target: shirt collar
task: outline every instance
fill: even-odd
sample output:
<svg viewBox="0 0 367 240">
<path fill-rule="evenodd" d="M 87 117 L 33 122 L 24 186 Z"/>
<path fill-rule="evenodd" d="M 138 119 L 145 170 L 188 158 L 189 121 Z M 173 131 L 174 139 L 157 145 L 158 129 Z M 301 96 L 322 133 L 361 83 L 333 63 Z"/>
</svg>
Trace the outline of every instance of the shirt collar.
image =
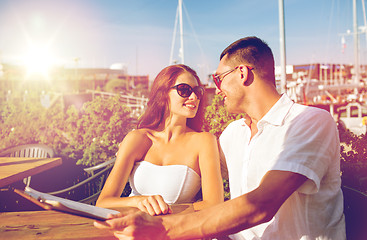
<svg viewBox="0 0 367 240">
<path fill-rule="evenodd" d="M 268 122 L 268 123 L 273 125 L 278 126 L 282 125 L 286 116 L 294 103 L 286 94 L 282 94 L 281 98 L 277 101 L 274 105 L 265 115 L 259 122 Z"/>
</svg>

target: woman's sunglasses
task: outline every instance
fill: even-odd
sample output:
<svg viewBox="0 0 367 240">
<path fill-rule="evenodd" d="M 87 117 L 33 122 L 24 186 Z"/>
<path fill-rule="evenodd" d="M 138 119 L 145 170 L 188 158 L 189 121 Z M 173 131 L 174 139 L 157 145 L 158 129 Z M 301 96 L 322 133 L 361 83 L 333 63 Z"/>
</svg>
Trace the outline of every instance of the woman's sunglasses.
<svg viewBox="0 0 367 240">
<path fill-rule="evenodd" d="M 189 85 L 185 83 L 181 83 L 181 84 L 176 85 L 171 88 L 176 89 L 177 92 L 180 96 L 185 98 L 188 97 L 194 92 L 198 99 L 201 99 L 203 96 L 204 92 L 204 88 L 200 86 L 196 86 L 193 88 Z"/>
</svg>

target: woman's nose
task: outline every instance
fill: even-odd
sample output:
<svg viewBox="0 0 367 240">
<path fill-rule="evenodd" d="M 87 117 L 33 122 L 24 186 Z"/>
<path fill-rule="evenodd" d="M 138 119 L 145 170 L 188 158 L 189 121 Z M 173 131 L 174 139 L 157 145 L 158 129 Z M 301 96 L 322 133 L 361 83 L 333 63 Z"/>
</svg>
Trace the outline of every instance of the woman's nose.
<svg viewBox="0 0 367 240">
<path fill-rule="evenodd" d="M 192 92 L 190 96 L 189 95 L 189 99 L 195 99 L 193 100 L 199 99 L 197 95 L 196 96 L 195 92 Z"/>
</svg>

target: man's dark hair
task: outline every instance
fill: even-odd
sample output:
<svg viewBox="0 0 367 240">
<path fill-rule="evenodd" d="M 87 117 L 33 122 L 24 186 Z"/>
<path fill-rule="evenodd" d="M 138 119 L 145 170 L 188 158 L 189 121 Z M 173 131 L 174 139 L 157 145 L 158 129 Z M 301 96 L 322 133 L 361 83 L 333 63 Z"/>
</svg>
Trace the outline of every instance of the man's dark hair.
<svg viewBox="0 0 367 240">
<path fill-rule="evenodd" d="M 252 36 L 237 40 L 226 48 L 221 54 L 220 59 L 222 59 L 226 55 L 229 62 L 234 67 L 240 64 L 243 64 L 254 68 L 254 72 L 262 79 L 274 85 L 275 86 L 274 60 L 273 54 L 270 48 L 267 43 L 256 37 Z"/>
</svg>

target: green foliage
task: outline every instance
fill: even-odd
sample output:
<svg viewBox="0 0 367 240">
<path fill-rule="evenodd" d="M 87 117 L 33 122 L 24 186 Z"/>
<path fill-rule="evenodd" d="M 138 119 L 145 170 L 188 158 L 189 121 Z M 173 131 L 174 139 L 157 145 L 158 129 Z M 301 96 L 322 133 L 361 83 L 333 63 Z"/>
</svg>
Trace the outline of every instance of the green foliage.
<svg viewBox="0 0 367 240">
<path fill-rule="evenodd" d="M 45 109 L 38 101 L 28 101 L 24 102 L 15 100 L 8 102 L 3 102 L 0 106 L 0 149 L 2 149 L 17 145 L 33 143 L 42 143 L 50 145 L 54 142 L 58 142 L 58 135 L 55 126 L 62 118 L 62 113 L 60 105 L 58 105 L 54 108 L 50 109 Z"/>
<path fill-rule="evenodd" d="M 131 87 L 126 79 L 110 79 L 104 88 L 104 91 L 114 93 L 120 93 L 130 95 L 137 97 L 145 96 L 146 98 L 149 94 L 149 92 L 146 85 L 142 84 L 138 84 L 134 87 Z"/>
<path fill-rule="evenodd" d="M 68 138 L 70 139 L 69 148 L 67 153 L 70 157 L 78 159 L 78 164 L 93 165 L 96 163 L 105 161 L 114 156 L 118 149 L 118 145 L 127 133 L 132 130 L 133 124 L 132 126 L 133 120 L 130 116 L 130 109 L 123 105 L 119 96 L 118 96 L 105 100 L 99 97 L 90 102 L 86 103 L 83 107 L 82 112 L 78 113 L 75 108 L 69 108 L 67 112 L 66 125 L 65 129 L 68 134 Z"/>
<path fill-rule="evenodd" d="M 338 126 L 341 145 L 340 155 L 341 157 L 341 175 L 343 184 L 345 185 L 364 192 L 367 192 L 367 135 L 363 134 L 359 136 L 357 136 L 339 124 Z"/>
<path fill-rule="evenodd" d="M 230 195 L 229 180 L 227 179 L 223 179 L 224 196 L 224 198 L 225 202 L 226 201 L 231 199 Z"/>
<path fill-rule="evenodd" d="M 241 118 L 245 116 L 244 114 L 229 114 L 226 110 L 224 105 L 223 98 L 219 95 L 215 95 L 212 101 L 212 104 L 207 107 L 206 109 L 204 123 L 204 127 L 203 125 L 204 131 L 212 132 L 215 136 L 219 137 L 220 135 L 227 126 L 233 121 Z"/>
<path fill-rule="evenodd" d="M 6 102 L 0 104 L 0 150 L 17 145 L 33 143 L 43 143 L 53 148 L 57 156 L 61 157 L 65 160 L 73 160 L 80 164 L 90 166 L 109 159 L 114 156 L 118 149 L 118 145 L 129 131 L 132 130 L 134 120 L 130 116 L 130 109 L 123 104 L 119 96 L 107 99 L 97 98 L 85 104 L 80 112 L 73 105 L 65 112 L 62 108 L 61 104 L 53 106 L 52 108 L 45 108 L 35 99 L 31 101 L 21 101 L 17 100 Z"/>
<path fill-rule="evenodd" d="M 105 88 L 105 91 L 114 93 L 118 93 L 122 92 L 125 93 L 128 88 L 128 81 L 124 79 L 112 79 L 108 81 L 104 88 Z"/>
<path fill-rule="evenodd" d="M 59 103 L 50 108 L 43 108 L 36 94 L 28 93 L 26 102 L 16 99 L 9 101 L 0 102 L 0 150 L 10 147 L 23 144 L 38 143 L 46 144 L 54 149 L 57 156 L 62 157 L 64 161 L 69 160 L 88 166 L 97 164 L 113 157 L 118 149 L 118 145 L 127 133 L 132 130 L 135 120 L 130 115 L 131 111 L 122 102 L 119 96 L 107 99 L 98 98 L 86 103 L 80 111 L 72 106 L 65 111 Z M 340 155 L 341 159 L 341 175 L 343 184 L 367 193 L 367 135 L 356 136 L 339 125 L 339 131 L 341 143 Z M 205 119 L 203 129 L 212 133 L 218 137 L 229 123 L 244 116 L 243 114 L 229 114 L 223 105 L 223 99 L 217 94 L 213 100 L 211 105 L 206 108 Z M 225 198 L 229 199 L 229 192 L 228 181 L 224 180 Z"/>
<path fill-rule="evenodd" d="M 130 90 L 131 94 L 134 96 L 142 97 L 143 96 L 148 97 L 149 95 L 149 91 L 146 86 L 147 85 L 141 84 L 137 84 L 134 88 Z"/>
</svg>

